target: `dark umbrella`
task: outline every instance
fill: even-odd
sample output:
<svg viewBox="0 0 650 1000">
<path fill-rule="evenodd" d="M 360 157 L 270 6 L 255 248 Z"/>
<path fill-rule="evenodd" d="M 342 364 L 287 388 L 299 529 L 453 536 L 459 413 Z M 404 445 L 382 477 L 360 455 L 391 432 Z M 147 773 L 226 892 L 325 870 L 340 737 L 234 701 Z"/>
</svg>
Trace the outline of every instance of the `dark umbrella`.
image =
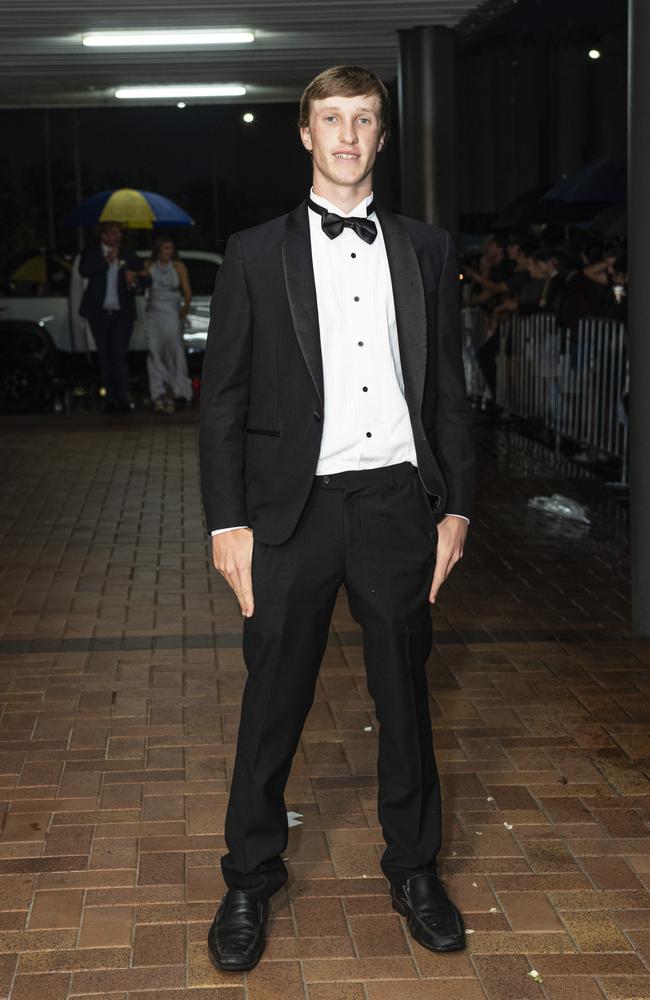
<svg viewBox="0 0 650 1000">
<path fill-rule="evenodd" d="M 541 199 L 547 189 L 547 185 L 532 189 L 520 195 L 512 201 L 501 211 L 492 225 L 494 229 L 515 229 L 524 228 L 534 224 L 547 221 L 548 207 Z"/>
<path fill-rule="evenodd" d="M 595 232 L 612 237 L 625 238 L 627 233 L 627 211 L 625 205 L 621 204 L 613 204 L 608 206 L 579 228 Z"/>
<path fill-rule="evenodd" d="M 543 196 L 543 200 L 576 203 L 603 203 L 626 202 L 627 196 L 627 160 L 624 154 L 598 158 L 570 173 L 564 174 Z"/>
</svg>

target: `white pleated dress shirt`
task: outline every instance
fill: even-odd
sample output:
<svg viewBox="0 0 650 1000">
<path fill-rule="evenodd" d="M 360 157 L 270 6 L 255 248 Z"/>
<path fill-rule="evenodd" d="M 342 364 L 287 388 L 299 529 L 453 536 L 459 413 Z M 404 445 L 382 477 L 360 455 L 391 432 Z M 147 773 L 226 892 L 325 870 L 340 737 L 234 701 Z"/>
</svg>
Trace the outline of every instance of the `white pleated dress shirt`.
<svg viewBox="0 0 650 1000">
<path fill-rule="evenodd" d="M 334 240 L 323 231 L 321 215 L 310 208 L 308 213 L 324 379 L 323 429 L 316 475 L 331 475 L 340 472 L 382 467 L 408 461 L 417 466 L 415 446 L 404 389 L 391 278 L 381 225 L 374 211 L 369 217 L 377 224 L 377 238 L 369 245 L 347 226 Z M 367 196 L 348 213 L 314 193 L 313 188 L 309 195 L 314 202 L 340 216 L 365 216 L 374 196 Z M 213 530 L 212 535 L 243 525 Z"/>
<path fill-rule="evenodd" d="M 407 404 L 405 399 L 391 280 L 381 226 L 374 212 L 370 216 L 377 226 L 377 238 L 368 245 L 351 228 L 346 228 L 333 240 L 323 231 L 320 213 L 308 210 L 324 379 L 324 403 L 322 440 L 316 474 L 321 475 L 386 466 L 408 461 L 416 466 L 417 460 Z M 365 217 L 373 196 L 366 197 L 347 214 L 334 205 L 311 191 L 313 201 L 335 214 Z"/>
<path fill-rule="evenodd" d="M 106 310 L 119 310 L 120 306 L 118 286 L 118 279 L 119 261 L 115 258 L 108 267 L 106 282 L 106 291 L 102 307 Z M 111 252 L 112 248 L 101 241 L 101 248 L 105 259 Z"/>
</svg>

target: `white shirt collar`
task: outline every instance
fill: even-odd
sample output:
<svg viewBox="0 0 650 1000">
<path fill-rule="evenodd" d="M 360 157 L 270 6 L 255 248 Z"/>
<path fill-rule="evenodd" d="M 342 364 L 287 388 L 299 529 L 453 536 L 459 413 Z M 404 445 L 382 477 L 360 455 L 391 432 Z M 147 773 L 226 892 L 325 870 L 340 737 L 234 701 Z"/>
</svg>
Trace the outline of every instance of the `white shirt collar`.
<svg viewBox="0 0 650 1000">
<path fill-rule="evenodd" d="M 368 206 L 373 200 L 373 194 L 372 192 L 350 211 L 346 212 L 342 210 L 337 206 L 321 196 L 317 195 L 311 187 L 309 197 L 317 204 L 342 217 L 359 216 L 366 216 Z"/>
</svg>

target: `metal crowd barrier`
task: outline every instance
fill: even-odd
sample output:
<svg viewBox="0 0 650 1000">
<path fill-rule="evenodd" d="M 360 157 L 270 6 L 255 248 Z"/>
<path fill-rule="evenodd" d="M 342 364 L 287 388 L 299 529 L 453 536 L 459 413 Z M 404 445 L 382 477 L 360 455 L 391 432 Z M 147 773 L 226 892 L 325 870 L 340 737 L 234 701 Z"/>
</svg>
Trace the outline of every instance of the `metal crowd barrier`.
<svg viewBox="0 0 650 1000">
<path fill-rule="evenodd" d="M 486 399 L 486 383 L 478 363 L 478 352 L 486 334 L 486 316 L 485 311 L 477 307 L 464 307 L 461 311 L 463 342 L 463 358 L 467 391 L 469 396 L 473 399 Z"/>
<path fill-rule="evenodd" d="M 621 483 L 627 483 L 628 424 L 626 403 L 629 381 L 626 325 L 616 321 L 596 318 L 581 319 L 577 329 L 559 328 L 553 315 L 537 314 L 529 317 L 514 316 L 499 323 L 495 403 L 503 413 L 541 423 L 552 432 L 558 453 L 563 439 L 600 453 L 600 457 L 618 459 L 621 464 Z M 488 392 L 478 373 L 478 351 L 481 341 L 479 310 L 467 309 L 463 318 L 465 368 L 469 395 L 484 402 Z"/>
</svg>

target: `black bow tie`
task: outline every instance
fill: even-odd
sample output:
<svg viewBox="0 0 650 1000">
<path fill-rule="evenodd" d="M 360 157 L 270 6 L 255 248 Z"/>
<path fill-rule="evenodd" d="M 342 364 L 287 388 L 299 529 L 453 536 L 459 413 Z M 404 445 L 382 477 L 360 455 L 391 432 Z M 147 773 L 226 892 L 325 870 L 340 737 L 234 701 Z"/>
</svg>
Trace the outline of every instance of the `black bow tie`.
<svg viewBox="0 0 650 1000">
<path fill-rule="evenodd" d="M 338 237 L 345 227 L 350 227 L 365 243 L 372 244 L 377 235 L 376 223 L 368 218 L 358 217 L 343 217 L 328 210 L 309 199 L 308 204 L 311 209 L 321 215 L 321 221 L 322 229 L 331 240 Z M 367 206 L 367 215 L 373 212 L 374 201 Z"/>
</svg>

